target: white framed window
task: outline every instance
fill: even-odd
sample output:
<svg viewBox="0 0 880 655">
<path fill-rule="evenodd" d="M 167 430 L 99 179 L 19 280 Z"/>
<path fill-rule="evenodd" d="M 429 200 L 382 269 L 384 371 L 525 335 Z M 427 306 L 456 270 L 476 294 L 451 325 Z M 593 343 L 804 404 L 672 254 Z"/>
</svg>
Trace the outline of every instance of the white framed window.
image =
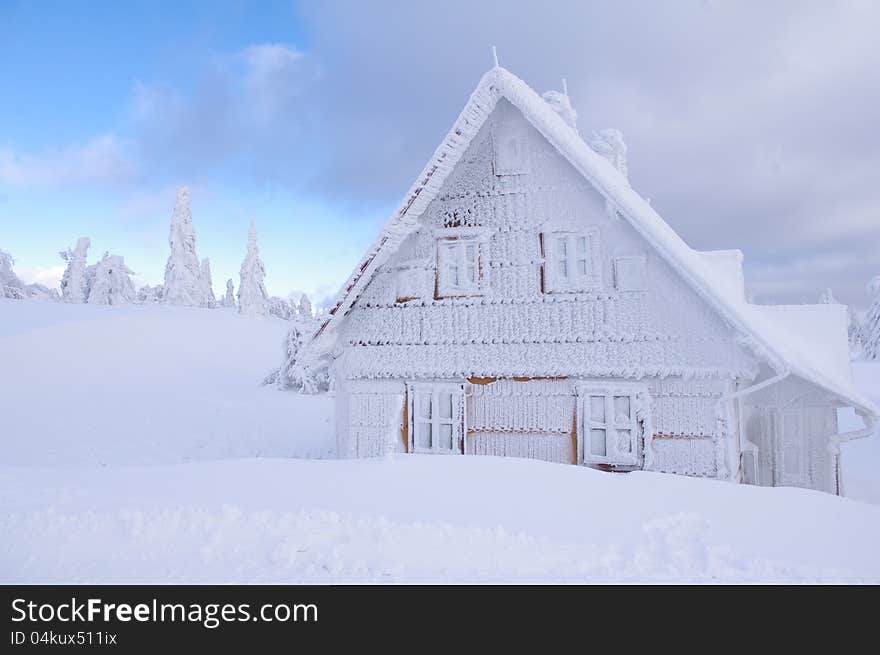
<svg viewBox="0 0 880 655">
<path fill-rule="evenodd" d="M 584 463 L 602 463 L 612 465 L 638 465 L 640 457 L 640 438 L 644 429 L 640 409 L 647 396 L 646 388 L 640 386 L 622 383 L 607 385 L 597 383 L 578 386 L 578 404 L 579 422 L 578 447 Z"/>
<path fill-rule="evenodd" d="M 576 231 L 547 231 L 542 234 L 542 241 L 544 261 L 544 292 L 574 292 L 595 289 L 601 287 L 601 273 L 598 238 L 598 229 L 591 228 L 586 230 Z"/>
<path fill-rule="evenodd" d="M 524 174 L 529 172 L 528 153 L 528 134 L 519 121 L 511 120 L 497 122 L 493 134 L 494 160 L 494 173 L 499 176 L 506 175 Z"/>
<path fill-rule="evenodd" d="M 646 267 L 647 259 L 645 254 L 633 254 L 631 255 L 619 255 L 614 258 L 614 267 L 615 287 L 620 291 L 641 291 L 647 289 L 647 272 Z"/>
<path fill-rule="evenodd" d="M 482 242 L 477 236 L 451 236 L 439 238 L 437 242 L 437 269 L 436 294 L 438 298 L 449 297 L 479 295 L 482 289 Z"/>
<path fill-rule="evenodd" d="M 410 383 L 407 388 L 410 400 L 409 415 L 409 431 L 408 450 L 413 453 L 462 454 L 464 444 L 464 388 L 463 384 L 445 383 Z"/>
</svg>

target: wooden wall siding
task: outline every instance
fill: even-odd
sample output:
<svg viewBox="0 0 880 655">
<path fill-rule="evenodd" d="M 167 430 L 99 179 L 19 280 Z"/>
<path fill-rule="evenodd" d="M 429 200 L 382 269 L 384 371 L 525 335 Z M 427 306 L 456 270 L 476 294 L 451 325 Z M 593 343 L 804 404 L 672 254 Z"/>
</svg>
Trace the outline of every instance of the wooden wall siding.
<svg viewBox="0 0 880 655">
<path fill-rule="evenodd" d="M 528 132 L 529 174 L 495 176 L 493 165 L 492 130 L 524 120 L 505 100 L 500 102 L 495 115 L 484 126 L 421 219 L 423 227 L 408 237 L 371 280 L 343 323 L 338 344 L 344 352 L 337 370 L 349 378 L 410 377 L 420 379 L 445 376 L 510 375 L 649 375 L 754 376 L 757 361 L 733 339 L 729 328 L 706 303 L 657 256 L 626 221 L 608 214 L 604 199 L 528 123 L 515 128 Z M 539 235 L 549 223 L 558 225 L 573 222 L 599 229 L 602 287 L 597 293 L 543 294 L 541 290 L 542 261 Z M 482 297 L 433 300 L 436 271 L 436 239 L 452 225 L 484 229 L 483 271 L 487 282 Z M 613 274 L 614 256 L 647 252 L 649 291 L 616 292 Z M 523 360 L 518 344 L 566 344 L 548 357 L 549 349 L 536 349 L 522 371 L 513 366 Z M 406 276 L 406 302 L 396 302 L 403 272 Z M 550 370 L 540 370 L 546 360 Z"/>
<path fill-rule="evenodd" d="M 572 451 L 570 434 L 484 432 L 477 431 L 467 433 L 467 450 L 468 454 L 519 457 L 547 461 L 557 463 L 571 463 Z"/>
<path fill-rule="evenodd" d="M 711 437 L 695 438 L 656 438 L 652 439 L 653 457 L 653 470 L 660 472 L 680 474 L 703 477 L 716 477 L 717 471 L 715 440 Z"/>
<path fill-rule="evenodd" d="M 402 383 L 384 382 L 344 382 L 337 390 L 337 444 L 340 457 L 366 457 L 382 455 L 391 450 L 399 452 L 405 449 L 403 441 L 403 415 L 405 387 Z"/>
<path fill-rule="evenodd" d="M 499 380 L 491 385 L 476 385 L 471 388 L 468 398 L 467 423 L 469 431 L 488 432 L 557 433 L 570 437 L 571 421 L 575 408 L 575 400 L 570 383 L 566 380 L 535 380 L 522 382 Z M 569 439 L 569 456 L 570 460 L 570 443 Z"/>
</svg>

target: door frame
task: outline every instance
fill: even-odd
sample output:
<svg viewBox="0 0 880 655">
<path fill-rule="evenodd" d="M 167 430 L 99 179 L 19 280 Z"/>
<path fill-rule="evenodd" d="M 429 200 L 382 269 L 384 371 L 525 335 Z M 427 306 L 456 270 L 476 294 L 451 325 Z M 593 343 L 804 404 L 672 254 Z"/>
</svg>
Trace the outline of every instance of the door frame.
<svg viewBox="0 0 880 655">
<path fill-rule="evenodd" d="M 805 420 L 806 412 L 804 405 L 799 404 L 792 407 L 786 407 L 777 409 L 774 451 L 778 468 L 775 472 L 779 477 L 775 482 L 775 486 L 789 486 L 803 488 L 811 488 L 812 483 L 810 473 L 810 455 L 807 440 Z M 797 479 L 793 481 L 786 479 L 786 452 L 785 421 L 787 417 L 794 418 L 797 428 L 797 452 L 799 468 Z"/>
</svg>

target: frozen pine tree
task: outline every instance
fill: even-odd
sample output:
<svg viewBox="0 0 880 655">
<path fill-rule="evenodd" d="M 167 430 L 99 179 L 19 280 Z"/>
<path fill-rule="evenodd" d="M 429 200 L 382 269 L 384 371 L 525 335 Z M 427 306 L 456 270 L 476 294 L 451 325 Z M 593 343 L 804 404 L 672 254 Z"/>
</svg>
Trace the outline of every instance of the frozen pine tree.
<svg viewBox="0 0 880 655">
<path fill-rule="evenodd" d="M 125 265 L 123 257 L 106 253 L 102 259 L 95 267 L 94 276 L 88 297 L 88 304 L 114 305 L 132 303 L 138 298 L 130 276 L 133 272 Z"/>
<path fill-rule="evenodd" d="M 200 282 L 202 286 L 202 296 L 201 307 L 216 308 L 217 302 L 214 293 L 212 283 L 212 277 L 209 258 L 202 259 L 200 270 Z"/>
<path fill-rule="evenodd" d="M 265 267 L 259 256 L 256 240 L 255 222 L 251 221 L 247 249 L 247 253 L 240 270 L 240 282 L 238 294 L 239 313 L 247 315 L 262 316 L 267 315 L 268 297 L 264 284 Z"/>
<path fill-rule="evenodd" d="M 865 359 L 874 360 L 880 359 L 880 275 L 873 277 L 868 288 L 871 299 L 871 303 L 863 325 L 861 329 L 861 340 Z"/>
<path fill-rule="evenodd" d="M 67 264 L 61 282 L 62 300 L 67 303 L 81 304 L 86 302 L 87 297 L 86 270 L 87 266 L 86 262 L 90 241 L 88 237 L 80 237 L 74 250 L 68 249 L 59 253 L 61 257 Z"/>
<path fill-rule="evenodd" d="M 301 318 L 309 319 L 313 319 L 313 314 L 312 305 L 309 298 L 305 293 L 301 297 L 298 308 L 298 313 Z"/>
<path fill-rule="evenodd" d="M 0 298 L 21 299 L 27 297 L 27 295 L 24 284 L 13 271 L 14 260 L 10 254 L 0 250 Z"/>
<path fill-rule="evenodd" d="M 232 308 L 236 308 L 236 302 L 234 294 L 234 287 L 232 279 L 228 279 L 226 285 L 226 292 L 224 297 L 221 302 L 222 306 Z"/>
<path fill-rule="evenodd" d="M 163 301 L 170 304 L 194 306 L 202 306 L 204 298 L 204 289 L 200 279 L 201 271 L 199 259 L 196 254 L 196 236 L 192 221 L 188 187 L 182 187 L 178 192 L 176 205 L 173 212 L 169 236 L 169 242 L 171 253 L 166 264 Z"/>
<path fill-rule="evenodd" d="M 839 304 L 837 300 L 834 297 L 830 288 L 828 288 L 819 296 L 819 302 L 823 304 Z"/>
</svg>

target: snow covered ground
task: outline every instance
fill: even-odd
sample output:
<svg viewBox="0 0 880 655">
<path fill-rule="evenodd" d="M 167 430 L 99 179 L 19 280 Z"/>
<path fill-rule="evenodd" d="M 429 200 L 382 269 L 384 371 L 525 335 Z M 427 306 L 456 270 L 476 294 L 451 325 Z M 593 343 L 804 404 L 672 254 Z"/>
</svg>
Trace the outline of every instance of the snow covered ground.
<svg viewBox="0 0 880 655">
<path fill-rule="evenodd" d="M 101 307 L 0 300 L 0 443 L 4 457 L 0 475 L 0 582 L 75 582 L 648 581 L 880 581 L 880 506 L 799 489 L 766 489 L 649 473 L 621 475 L 516 459 L 405 456 L 359 461 L 329 459 L 333 454 L 332 399 L 306 397 L 257 386 L 267 371 L 279 363 L 284 324 L 275 320 L 247 319 L 227 311 L 148 306 Z M 880 438 L 846 446 L 847 490 L 861 498 L 879 500 Z M 855 372 L 869 393 L 879 396 L 878 365 L 861 363 Z"/>
</svg>

